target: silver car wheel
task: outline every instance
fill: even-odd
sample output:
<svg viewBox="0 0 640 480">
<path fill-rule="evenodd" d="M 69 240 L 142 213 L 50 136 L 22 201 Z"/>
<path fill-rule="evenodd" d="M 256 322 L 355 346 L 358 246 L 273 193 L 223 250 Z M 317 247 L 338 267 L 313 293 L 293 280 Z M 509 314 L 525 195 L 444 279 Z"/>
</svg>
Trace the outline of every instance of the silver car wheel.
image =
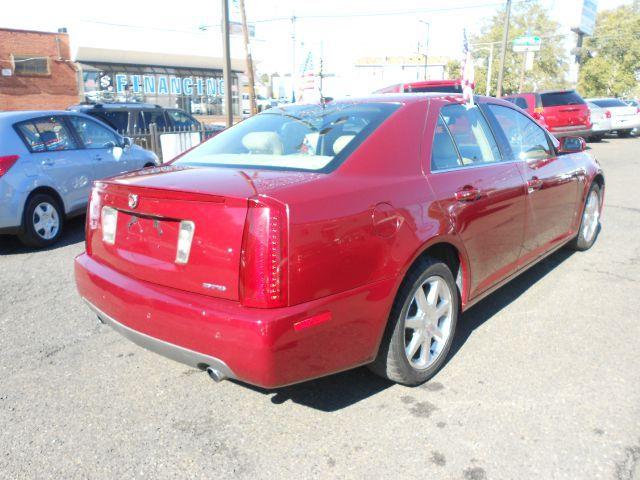
<svg viewBox="0 0 640 480">
<path fill-rule="evenodd" d="M 582 226 L 581 233 L 583 240 L 587 243 L 591 242 L 597 231 L 599 223 L 600 213 L 600 198 L 597 190 L 592 190 L 589 194 L 585 207 L 582 220 Z"/>
<path fill-rule="evenodd" d="M 452 293 L 448 285 L 441 276 L 433 276 L 426 279 L 415 291 L 404 320 L 405 336 L 405 355 L 412 367 L 421 370 L 427 368 L 438 359 L 451 334 L 451 326 L 453 314 L 452 303 Z"/>
<path fill-rule="evenodd" d="M 56 209 L 50 202 L 40 202 L 35 208 L 33 213 L 32 222 L 33 228 L 38 236 L 45 240 L 50 240 L 56 236 L 60 227 L 60 219 Z"/>
</svg>

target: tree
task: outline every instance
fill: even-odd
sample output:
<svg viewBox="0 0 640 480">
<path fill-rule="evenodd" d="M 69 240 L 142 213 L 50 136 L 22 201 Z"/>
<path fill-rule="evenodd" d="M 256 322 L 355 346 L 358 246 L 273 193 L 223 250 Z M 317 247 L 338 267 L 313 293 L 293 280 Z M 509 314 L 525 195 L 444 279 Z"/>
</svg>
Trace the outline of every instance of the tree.
<svg viewBox="0 0 640 480">
<path fill-rule="evenodd" d="M 454 60 L 449 60 L 445 66 L 445 75 L 447 79 L 457 79 L 461 78 L 462 74 L 461 69 L 461 65 L 460 61 Z"/>
<path fill-rule="evenodd" d="M 562 45 L 563 36 L 560 24 L 552 20 L 547 10 L 535 0 L 530 2 L 513 4 L 512 10 L 506 56 L 503 89 L 504 94 L 519 92 L 525 54 L 513 52 L 511 40 L 523 35 L 534 35 L 542 37 L 541 50 L 535 53 L 533 69 L 525 72 L 523 86 L 523 91 L 535 91 L 544 89 L 563 88 L 567 86 L 566 76 L 568 71 L 567 53 Z M 492 42 L 494 50 L 490 94 L 495 96 L 497 88 L 497 81 L 505 15 L 505 10 L 494 15 L 481 29 L 479 35 L 472 37 L 471 41 L 474 57 L 484 63 L 475 71 L 476 91 L 482 93 L 486 92 L 486 79 L 489 54 L 489 46 Z"/>
<path fill-rule="evenodd" d="M 634 6 L 622 6 L 615 9 L 598 13 L 594 35 L 586 38 L 581 52 L 583 60 L 580 70 L 578 87 L 584 96 L 630 96 L 640 94 L 640 88 L 635 76 L 636 72 L 640 72 L 640 11 L 636 10 Z"/>
</svg>

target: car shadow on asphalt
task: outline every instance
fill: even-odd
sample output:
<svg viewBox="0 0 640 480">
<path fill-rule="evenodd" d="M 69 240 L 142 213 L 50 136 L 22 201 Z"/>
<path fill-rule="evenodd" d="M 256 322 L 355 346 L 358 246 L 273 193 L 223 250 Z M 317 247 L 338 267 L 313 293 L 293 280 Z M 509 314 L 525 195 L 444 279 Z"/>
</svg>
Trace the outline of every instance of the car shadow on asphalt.
<svg viewBox="0 0 640 480">
<path fill-rule="evenodd" d="M 377 376 L 364 367 L 359 368 L 291 386 L 270 390 L 230 380 L 238 384 L 270 397 L 271 403 L 282 404 L 289 401 L 324 412 L 334 412 L 348 407 L 377 394 L 395 384 Z M 560 249 L 525 272 L 465 312 L 460 319 L 451 352 L 445 365 L 457 354 L 475 330 L 502 310 L 523 294 L 534 284 L 569 258 L 573 252 L 567 249 Z"/>
<path fill-rule="evenodd" d="M 85 216 L 83 215 L 68 220 L 64 225 L 64 229 L 60 240 L 53 245 L 47 248 L 39 249 L 23 245 L 16 236 L 6 235 L 0 235 L 0 256 L 6 255 L 30 253 L 53 250 L 64 247 L 84 241 L 85 237 L 85 233 L 84 229 L 85 223 Z"/>
</svg>

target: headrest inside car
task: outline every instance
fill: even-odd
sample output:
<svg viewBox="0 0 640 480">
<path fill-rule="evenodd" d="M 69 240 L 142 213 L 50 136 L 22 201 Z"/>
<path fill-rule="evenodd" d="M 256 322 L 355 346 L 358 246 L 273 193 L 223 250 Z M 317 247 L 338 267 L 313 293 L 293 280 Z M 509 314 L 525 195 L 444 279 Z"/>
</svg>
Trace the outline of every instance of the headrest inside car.
<svg viewBox="0 0 640 480">
<path fill-rule="evenodd" d="M 256 154 L 283 155 L 283 145 L 278 135 L 274 132 L 250 132 L 242 138 L 242 143 L 244 147 L 248 149 L 250 153 Z"/>
<path fill-rule="evenodd" d="M 354 135 L 344 135 L 339 137 L 334 141 L 334 142 L 332 147 L 335 155 L 339 154 L 342 149 L 347 146 L 347 144 L 356 136 Z"/>
</svg>

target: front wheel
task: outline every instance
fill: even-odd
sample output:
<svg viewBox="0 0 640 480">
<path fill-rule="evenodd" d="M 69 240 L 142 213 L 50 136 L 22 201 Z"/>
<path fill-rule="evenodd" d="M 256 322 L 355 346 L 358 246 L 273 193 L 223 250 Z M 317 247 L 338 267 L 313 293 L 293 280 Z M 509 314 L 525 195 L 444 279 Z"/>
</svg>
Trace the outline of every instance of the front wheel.
<svg viewBox="0 0 640 480">
<path fill-rule="evenodd" d="M 593 183 L 590 189 L 586 199 L 581 222 L 577 236 L 573 240 L 569 245 L 572 249 L 579 251 L 584 251 L 590 249 L 595 242 L 600 229 L 601 197 L 601 190 L 599 184 Z"/>
<path fill-rule="evenodd" d="M 459 298 L 457 288 L 451 270 L 443 263 L 435 260 L 428 259 L 421 261 L 412 268 L 403 283 L 395 300 L 377 358 L 369 367 L 372 371 L 395 382 L 407 385 L 417 385 L 431 378 L 443 365 L 448 355 L 455 333 L 459 311 Z"/>
</svg>

